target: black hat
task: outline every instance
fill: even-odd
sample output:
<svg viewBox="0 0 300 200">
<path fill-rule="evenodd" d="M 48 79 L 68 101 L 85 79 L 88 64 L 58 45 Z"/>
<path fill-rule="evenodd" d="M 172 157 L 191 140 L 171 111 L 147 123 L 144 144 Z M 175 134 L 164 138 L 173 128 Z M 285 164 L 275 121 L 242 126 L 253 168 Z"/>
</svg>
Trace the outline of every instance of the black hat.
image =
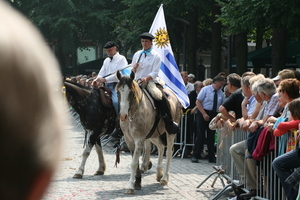
<svg viewBox="0 0 300 200">
<path fill-rule="evenodd" d="M 106 49 L 116 46 L 115 42 L 111 41 L 107 42 L 104 46 L 105 50 Z"/>
<path fill-rule="evenodd" d="M 154 37 L 151 33 L 147 32 L 143 32 L 145 33 L 140 34 L 140 38 L 142 39 L 146 39 L 153 40 L 154 38 Z"/>
</svg>

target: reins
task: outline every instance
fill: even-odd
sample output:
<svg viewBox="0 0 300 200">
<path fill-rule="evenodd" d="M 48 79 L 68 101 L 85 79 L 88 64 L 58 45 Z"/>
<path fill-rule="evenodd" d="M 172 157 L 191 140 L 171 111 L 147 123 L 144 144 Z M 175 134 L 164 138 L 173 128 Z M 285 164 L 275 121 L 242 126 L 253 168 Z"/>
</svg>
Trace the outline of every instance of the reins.
<svg viewBox="0 0 300 200">
<path fill-rule="evenodd" d="M 78 105 L 72 107 L 77 107 L 81 104 L 85 103 L 92 94 L 92 92 L 94 89 L 93 87 L 89 95 L 82 101 L 79 103 L 78 101 Z"/>
</svg>

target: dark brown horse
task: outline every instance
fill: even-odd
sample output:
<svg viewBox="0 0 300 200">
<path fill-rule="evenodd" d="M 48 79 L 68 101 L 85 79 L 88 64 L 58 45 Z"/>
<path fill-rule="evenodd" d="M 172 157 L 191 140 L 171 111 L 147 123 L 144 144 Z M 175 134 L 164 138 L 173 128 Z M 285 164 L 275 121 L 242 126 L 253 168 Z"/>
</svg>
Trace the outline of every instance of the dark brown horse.
<svg viewBox="0 0 300 200">
<path fill-rule="evenodd" d="M 105 171 L 106 166 L 102 150 L 100 136 L 102 135 L 111 133 L 115 126 L 116 113 L 113 106 L 105 106 L 100 100 L 100 89 L 92 89 L 70 81 L 65 81 L 64 85 L 66 89 L 66 96 L 69 103 L 78 114 L 79 114 L 81 123 L 84 128 L 86 132 L 86 138 L 89 131 L 91 133 L 87 139 L 86 143 L 85 148 L 82 155 L 82 161 L 73 178 L 82 178 L 84 171 L 86 161 L 94 145 L 96 146 L 96 151 L 98 155 L 99 167 L 95 174 L 96 175 L 103 175 Z"/>
</svg>

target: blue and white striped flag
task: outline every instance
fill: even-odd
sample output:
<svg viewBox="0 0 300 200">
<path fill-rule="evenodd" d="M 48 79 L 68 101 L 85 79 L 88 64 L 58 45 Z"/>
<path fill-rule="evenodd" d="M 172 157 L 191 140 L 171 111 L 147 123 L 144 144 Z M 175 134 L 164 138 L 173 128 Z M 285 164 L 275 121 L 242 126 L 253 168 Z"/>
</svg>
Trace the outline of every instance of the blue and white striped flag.
<svg viewBox="0 0 300 200">
<path fill-rule="evenodd" d="M 189 107 L 189 100 L 185 86 L 179 70 L 174 58 L 165 21 L 164 13 L 163 9 L 163 5 L 162 3 L 157 13 L 149 32 L 155 37 L 152 48 L 160 54 L 162 61 L 159 74 L 158 75 L 165 83 L 176 95 L 184 108 Z"/>
</svg>

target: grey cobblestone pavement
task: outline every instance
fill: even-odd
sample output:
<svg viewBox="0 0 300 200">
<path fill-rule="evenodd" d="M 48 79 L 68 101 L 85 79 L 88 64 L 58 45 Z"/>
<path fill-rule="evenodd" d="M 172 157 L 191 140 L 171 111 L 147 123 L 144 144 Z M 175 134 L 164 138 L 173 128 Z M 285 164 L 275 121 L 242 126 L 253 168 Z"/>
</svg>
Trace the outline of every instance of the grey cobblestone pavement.
<svg viewBox="0 0 300 200">
<path fill-rule="evenodd" d="M 157 159 L 157 155 L 151 155 L 151 160 L 154 166 L 142 176 L 142 190 L 136 190 L 134 195 L 130 195 L 124 194 L 125 188 L 130 176 L 130 171 L 131 155 L 127 152 L 122 152 L 120 156 L 120 163 L 116 169 L 114 166 L 115 156 L 111 142 L 104 146 L 104 156 L 106 161 L 107 167 L 105 174 L 101 176 L 93 176 L 94 172 L 97 170 L 98 164 L 97 154 L 94 147 L 87 161 L 84 175 L 82 179 L 73 179 L 72 177 L 75 173 L 81 161 L 83 149 L 84 131 L 80 128 L 70 125 L 65 128 L 65 141 L 64 152 L 57 172 L 52 179 L 50 186 L 43 200 L 94 199 L 100 200 L 111 199 L 139 199 L 150 200 L 155 199 L 159 200 L 176 199 L 186 199 L 190 200 L 197 199 L 210 199 L 219 191 L 223 188 L 220 180 L 217 180 L 213 188 L 211 186 L 214 178 L 208 179 L 200 188 L 196 188 L 213 170 L 211 164 L 206 160 L 199 160 L 199 163 L 191 163 L 190 158 L 182 158 L 177 157 L 172 160 L 169 182 L 168 186 L 163 186 L 158 183 L 155 175 Z M 227 197 L 222 197 L 222 199 L 227 199 Z"/>
</svg>

